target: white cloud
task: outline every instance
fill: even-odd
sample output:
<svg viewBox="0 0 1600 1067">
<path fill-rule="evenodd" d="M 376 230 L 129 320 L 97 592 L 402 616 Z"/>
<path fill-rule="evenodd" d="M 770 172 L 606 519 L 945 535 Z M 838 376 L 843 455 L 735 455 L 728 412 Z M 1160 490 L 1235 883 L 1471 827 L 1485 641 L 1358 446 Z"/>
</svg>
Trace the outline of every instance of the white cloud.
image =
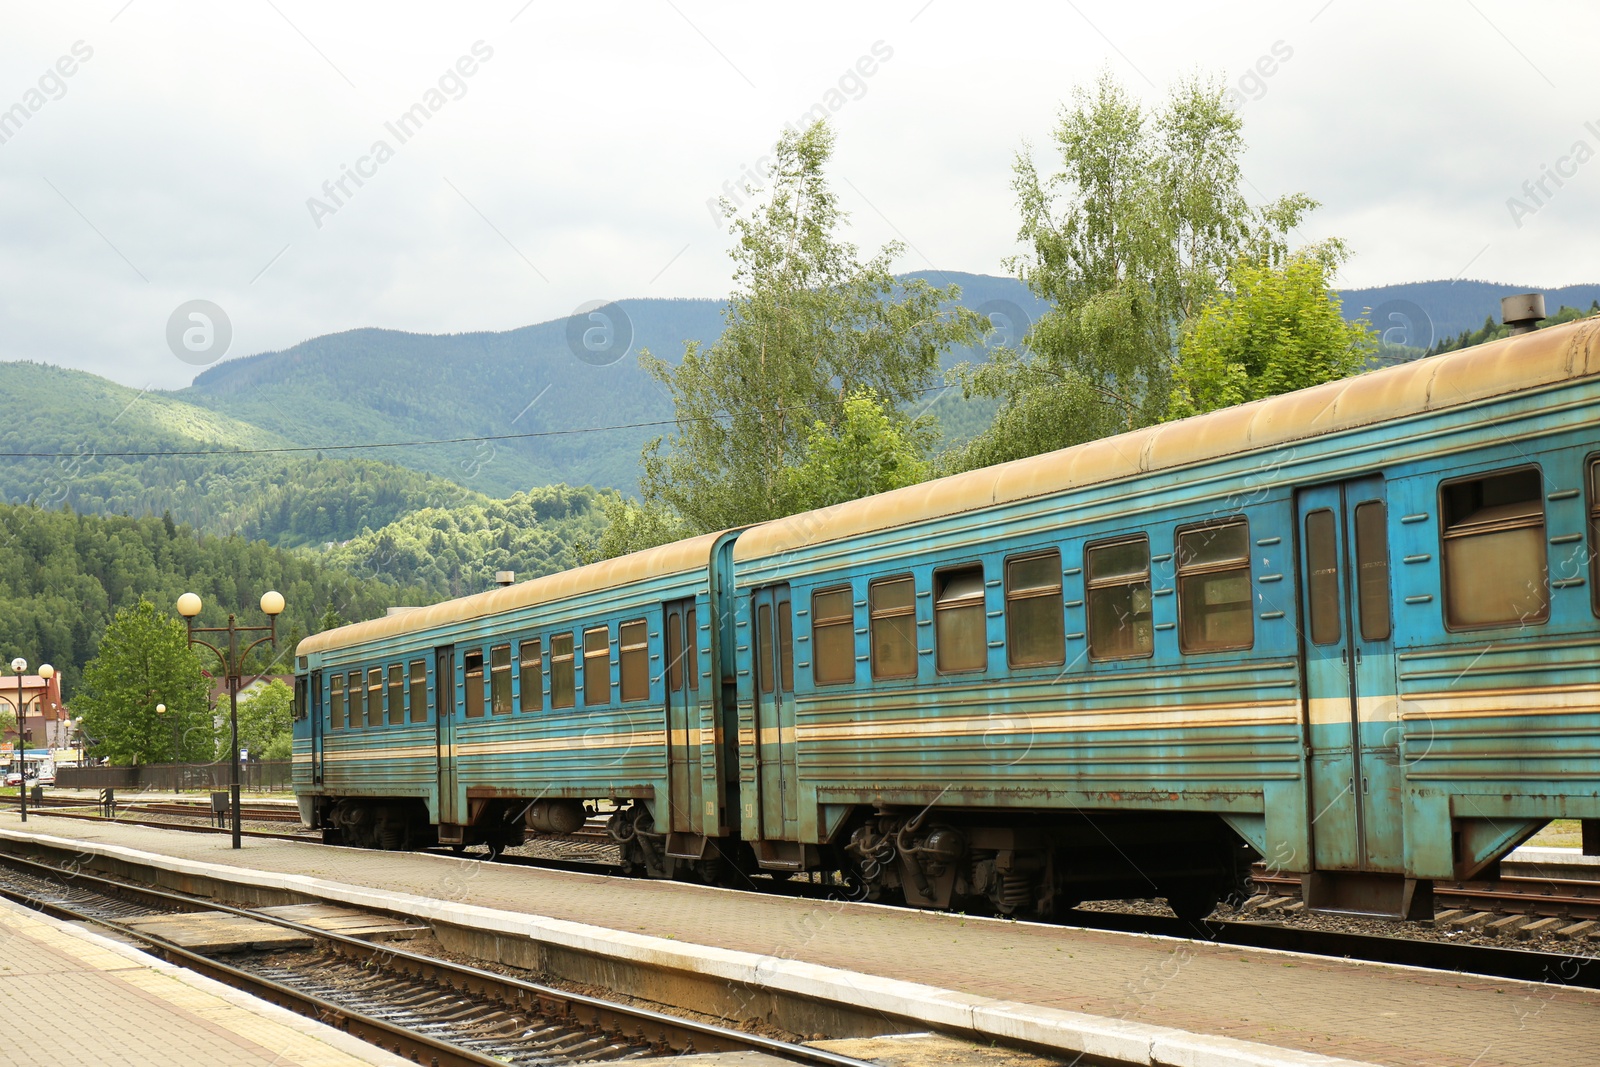
<svg viewBox="0 0 1600 1067">
<path fill-rule="evenodd" d="M 946 0 L 780 7 L 660 0 L 560 6 L 509 0 L 454 9 L 418 4 L 315 5 L 299 0 L 244 5 L 108 0 L 10 11 L 0 53 L 0 109 L 20 100 L 81 39 L 94 53 L 0 148 L 0 355 L 79 366 L 133 385 L 182 386 L 194 371 L 167 352 L 162 334 L 173 307 L 195 297 L 217 301 L 233 319 L 235 356 L 366 324 L 435 332 L 508 328 L 565 315 L 585 300 L 647 295 L 718 296 L 728 288 L 727 240 L 705 204 L 765 152 L 782 126 L 838 90 L 836 183 L 864 250 L 901 236 L 911 245 L 899 267 L 998 272 L 1016 246 L 1008 167 L 1026 138 L 1045 161 L 1058 105 L 1105 66 L 1152 103 L 1172 80 L 1199 69 L 1246 82 L 1247 175 L 1266 197 L 1303 189 L 1324 201 L 1306 236 L 1344 235 L 1356 253 L 1343 278 L 1352 286 L 1467 274 L 1546 286 L 1596 280 L 1592 259 L 1572 237 L 1600 223 L 1600 165 L 1586 167 L 1519 228 L 1504 204 L 1600 117 L 1599 77 L 1586 53 L 1600 15 L 1567 5 L 1310 3 L 965 5 Z M 450 100 L 318 228 L 305 204 L 358 159 L 479 40 L 493 51 Z M 860 79 L 844 77 L 879 42 L 893 54 Z M 1293 53 L 1257 81 L 1248 73 L 1280 43 Z"/>
</svg>

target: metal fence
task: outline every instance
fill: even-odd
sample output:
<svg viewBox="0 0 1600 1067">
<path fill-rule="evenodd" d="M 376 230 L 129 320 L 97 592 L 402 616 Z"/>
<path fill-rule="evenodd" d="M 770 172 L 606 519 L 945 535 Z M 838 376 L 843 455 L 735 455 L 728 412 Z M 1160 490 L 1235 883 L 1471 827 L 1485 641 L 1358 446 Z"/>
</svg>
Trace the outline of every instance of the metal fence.
<svg viewBox="0 0 1600 1067">
<path fill-rule="evenodd" d="M 160 791 L 201 791 L 227 789 L 230 783 L 228 762 L 199 764 L 146 764 L 126 766 L 57 767 L 56 784 L 58 788 L 95 789 L 103 788 Z M 292 762 L 284 761 L 253 761 L 239 764 L 241 788 L 248 791 L 286 791 L 292 789 Z"/>
</svg>

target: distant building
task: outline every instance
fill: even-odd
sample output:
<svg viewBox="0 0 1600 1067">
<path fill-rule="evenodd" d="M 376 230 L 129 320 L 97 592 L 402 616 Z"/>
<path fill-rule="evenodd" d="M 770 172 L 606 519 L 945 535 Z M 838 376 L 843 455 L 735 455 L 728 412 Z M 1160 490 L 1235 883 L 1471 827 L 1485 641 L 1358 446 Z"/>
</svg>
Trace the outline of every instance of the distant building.
<svg viewBox="0 0 1600 1067">
<path fill-rule="evenodd" d="M 281 681 L 292 689 L 295 681 L 295 676 L 291 674 L 283 675 L 262 675 L 251 679 L 239 689 L 241 702 L 273 681 Z M 228 707 L 228 693 L 225 677 L 212 677 L 210 699 L 212 706 L 224 712 Z"/>
<path fill-rule="evenodd" d="M 62 705 L 59 670 L 48 682 L 36 675 L 21 675 L 21 699 L 26 714 L 19 718 L 28 739 L 27 750 L 61 749 L 69 746 L 68 710 Z M 15 715 L 18 702 L 18 689 L 16 676 L 0 677 L 0 709 Z M 16 729 L 7 729 L 0 739 L 14 746 L 18 735 Z"/>
</svg>

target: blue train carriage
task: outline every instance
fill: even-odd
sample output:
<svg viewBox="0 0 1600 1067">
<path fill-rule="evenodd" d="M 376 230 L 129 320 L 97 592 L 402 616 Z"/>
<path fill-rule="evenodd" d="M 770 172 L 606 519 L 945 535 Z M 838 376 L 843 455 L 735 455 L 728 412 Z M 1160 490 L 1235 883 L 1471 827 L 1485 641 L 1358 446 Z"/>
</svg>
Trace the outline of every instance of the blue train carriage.
<svg viewBox="0 0 1600 1067">
<path fill-rule="evenodd" d="M 295 725 L 294 772 L 302 819 L 336 842 L 391 849 L 484 843 L 494 852 L 524 840 L 525 831 L 572 832 L 607 801 L 626 863 L 657 875 L 718 876 L 733 809 L 733 731 L 722 724 L 723 682 L 733 620 L 721 607 L 731 593 L 730 560 L 734 535 L 718 533 L 307 637 L 296 649 L 300 704 Z"/>
<path fill-rule="evenodd" d="M 1592 319 L 770 523 L 745 532 L 736 546 L 741 832 L 771 871 L 838 868 L 873 892 L 928 906 L 989 906 L 1005 914 L 1049 915 L 1084 899 L 1162 896 L 1182 915 L 1202 915 L 1240 882 L 1250 860 L 1302 875 L 1310 907 L 1396 916 L 1431 915 L 1432 880 L 1477 876 L 1554 817 L 1600 818 L 1599 584 L 1592 564 L 1600 522 L 1600 352 Z"/>
</svg>

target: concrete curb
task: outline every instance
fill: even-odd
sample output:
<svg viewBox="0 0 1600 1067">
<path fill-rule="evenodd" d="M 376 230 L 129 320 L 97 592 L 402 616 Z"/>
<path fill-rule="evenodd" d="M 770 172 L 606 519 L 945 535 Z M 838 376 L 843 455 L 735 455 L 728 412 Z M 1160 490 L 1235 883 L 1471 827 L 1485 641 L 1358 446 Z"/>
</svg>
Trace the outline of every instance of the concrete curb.
<svg viewBox="0 0 1600 1067">
<path fill-rule="evenodd" d="M 77 852 L 156 866 L 185 874 L 300 893 L 343 904 L 397 912 L 500 934 L 514 934 L 567 949 L 828 1002 L 840 1002 L 942 1029 L 1023 1042 L 1053 1050 L 1108 1059 L 1137 1067 L 1375 1067 L 1368 1063 L 1153 1025 L 982 997 L 923 984 L 875 976 L 778 957 L 700 945 L 553 918 L 439 900 L 316 878 L 177 858 L 116 845 L 0 829 L 0 839 L 36 842 Z"/>
</svg>

